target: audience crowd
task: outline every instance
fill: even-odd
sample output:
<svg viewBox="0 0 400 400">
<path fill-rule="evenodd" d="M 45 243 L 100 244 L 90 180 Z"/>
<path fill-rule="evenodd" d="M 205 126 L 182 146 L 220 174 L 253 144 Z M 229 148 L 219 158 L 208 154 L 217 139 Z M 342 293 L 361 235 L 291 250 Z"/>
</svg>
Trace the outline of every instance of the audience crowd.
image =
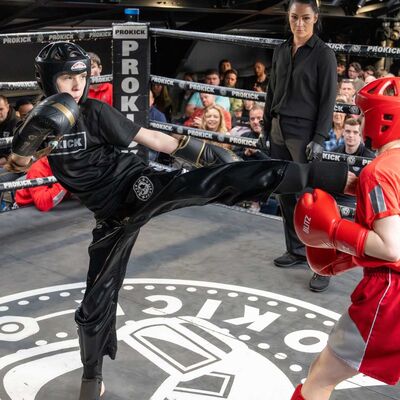
<svg viewBox="0 0 400 400">
<path fill-rule="evenodd" d="M 215 132 L 258 139 L 262 131 L 262 119 L 264 112 L 264 103 L 251 100 L 244 100 L 188 90 L 174 90 L 162 84 L 152 84 L 149 93 L 150 109 L 150 119 L 162 122 L 170 122 Z M 268 63 L 262 60 L 255 60 L 252 66 L 253 76 L 242 76 L 229 59 L 222 59 L 215 69 L 211 68 L 203 72 L 184 72 L 182 79 L 188 81 L 197 81 L 212 85 L 266 92 L 268 83 Z M 324 149 L 330 151 L 372 157 L 373 153 L 369 152 L 362 143 L 360 134 L 350 133 L 360 128 L 361 119 L 360 115 L 349 115 L 339 112 L 334 112 L 332 118 L 332 126 L 329 132 L 329 139 L 325 142 Z M 338 58 L 337 63 L 338 86 L 336 103 L 354 104 L 354 96 L 361 87 L 375 79 L 390 74 L 384 70 L 378 70 L 372 65 L 361 66 L 358 62 L 346 63 L 346 59 Z M 0 95 L 0 138 L 12 136 L 12 132 L 18 121 L 23 120 L 32 108 L 34 101 L 29 98 L 18 98 L 13 108 L 9 103 L 7 97 Z M 90 97 L 112 104 L 112 83 L 107 83 L 91 84 L 89 92 Z M 258 150 L 223 144 L 218 144 L 226 148 L 230 148 L 245 160 L 259 159 L 267 155 Z M 0 152 L 0 182 L 17 179 L 22 175 L 9 174 L 1 168 L 10 150 L 2 148 Z M 102 72 L 102 62 L 98 55 L 91 52 L 92 76 L 99 76 Z M 354 207 L 354 200 L 344 197 L 338 199 L 340 203 Z M 165 155 L 152 153 L 149 159 L 165 162 Z M 263 205 L 248 202 L 252 209 L 263 210 Z M 29 178 L 35 177 L 36 166 L 29 174 Z M 271 209 L 279 214 L 279 208 L 275 204 Z M 355 141 L 357 145 L 349 145 L 349 141 Z M 43 187 L 43 191 L 49 192 L 49 187 Z M 26 204 L 20 201 L 19 204 Z"/>
</svg>

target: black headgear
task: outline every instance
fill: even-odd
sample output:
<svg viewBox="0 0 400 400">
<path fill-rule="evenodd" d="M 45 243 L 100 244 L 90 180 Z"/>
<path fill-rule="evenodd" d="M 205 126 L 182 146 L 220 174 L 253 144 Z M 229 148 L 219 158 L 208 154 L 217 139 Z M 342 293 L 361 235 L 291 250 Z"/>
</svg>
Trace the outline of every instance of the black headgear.
<svg viewBox="0 0 400 400">
<path fill-rule="evenodd" d="M 79 103 L 82 103 L 86 100 L 90 83 L 91 61 L 89 56 L 81 47 L 74 43 L 60 41 L 51 43 L 45 46 L 39 53 L 35 59 L 36 79 L 39 85 L 46 96 L 50 96 L 59 92 L 56 83 L 57 77 L 64 73 L 77 74 L 87 72 L 86 86 Z"/>
</svg>

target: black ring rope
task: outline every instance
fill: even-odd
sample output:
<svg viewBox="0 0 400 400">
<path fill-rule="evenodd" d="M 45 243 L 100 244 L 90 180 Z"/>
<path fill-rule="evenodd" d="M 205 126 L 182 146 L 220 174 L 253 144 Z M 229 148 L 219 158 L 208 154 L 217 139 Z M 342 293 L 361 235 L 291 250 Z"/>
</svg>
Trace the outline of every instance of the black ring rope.
<svg viewBox="0 0 400 400">
<path fill-rule="evenodd" d="M 218 95 L 246 100 L 252 100 L 262 102 L 266 102 L 266 93 L 234 88 L 225 87 L 193 82 L 177 79 L 154 75 L 150 75 L 150 79 L 151 83 L 155 83 L 177 87 L 184 90 L 193 90 L 204 93 L 210 93 L 214 95 Z M 349 114 L 354 114 L 358 115 L 361 114 L 359 108 L 355 105 L 343 103 L 336 103 L 333 111 Z"/>
<path fill-rule="evenodd" d="M 74 40 L 79 40 L 81 41 L 97 39 L 105 39 L 112 38 L 112 28 L 103 28 L 101 29 L 90 29 L 76 30 L 54 31 L 32 32 L 5 34 L 0 34 L 0 44 L 7 45 L 13 44 L 34 43 L 47 43 L 55 41 Z"/>
<path fill-rule="evenodd" d="M 0 82 L 0 90 L 39 90 L 40 88 L 37 82 L 38 81 L 21 81 L 19 82 Z M 100 83 L 108 82 L 112 82 L 113 78 L 112 74 L 105 74 L 107 75 L 96 76 L 90 77 L 90 82 L 95 84 Z"/>
<path fill-rule="evenodd" d="M 81 41 L 97 39 L 105 39 L 112 38 L 112 28 L 103 28 L 101 29 L 93 29 L 54 31 L 32 32 L 8 34 L 0 34 L 0 43 L 5 45 L 27 43 L 46 43 L 61 40 L 77 40 Z M 240 45 L 260 47 L 273 49 L 284 41 L 283 39 L 276 39 L 224 34 L 174 30 L 158 28 L 149 28 L 154 37 L 166 37 L 182 39 L 201 40 L 226 43 L 232 43 Z M 400 48 L 394 48 L 375 45 L 365 45 L 332 43 L 327 43 L 335 52 L 367 57 L 390 57 L 396 59 L 400 58 Z"/>
<path fill-rule="evenodd" d="M 243 137 L 220 133 L 194 128 L 151 120 L 149 122 L 150 127 L 170 133 L 175 133 L 187 136 L 190 136 L 222 143 L 234 145 L 242 147 L 259 148 L 258 139 Z M 322 160 L 342 162 L 345 162 L 349 165 L 363 167 L 371 162 L 372 159 L 364 157 L 356 156 L 340 153 L 328 152 L 324 151 L 323 153 Z"/>
<path fill-rule="evenodd" d="M 0 149 L 7 148 L 11 146 L 13 137 L 7 137 L 3 138 L 0 138 Z"/>
<path fill-rule="evenodd" d="M 282 39 L 276 39 L 244 36 L 236 35 L 186 31 L 157 28 L 150 28 L 150 32 L 155 36 L 183 39 L 193 39 L 224 43 L 231 43 L 240 45 L 267 48 L 272 49 L 285 41 Z M 361 45 L 353 44 L 327 43 L 328 46 L 338 53 L 342 53 L 366 57 L 383 57 L 400 58 L 400 48 L 394 48 L 375 45 Z"/>
<path fill-rule="evenodd" d="M 252 100 L 261 102 L 265 102 L 266 98 L 266 94 L 263 92 L 257 92 L 248 90 L 211 85 L 194 82 L 190 82 L 178 79 L 163 77 L 164 76 L 150 75 L 150 83 L 157 83 L 169 86 L 173 86 L 185 90 L 194 90 L 200 92 L 247 100 Z M 0 82 L 0 90 L 38 90 L 40 89 L 36 81 L 23 81 L 19 82 Z M 360 114 L 360 111 L 357 106 L 351 104 L 337 103 L 335 106 L 334 111 L 349 114 Z M 90 77 L 91 83 L 95 83 L 113 82 L 113 77 L 112 74 Z"/>
</svg>

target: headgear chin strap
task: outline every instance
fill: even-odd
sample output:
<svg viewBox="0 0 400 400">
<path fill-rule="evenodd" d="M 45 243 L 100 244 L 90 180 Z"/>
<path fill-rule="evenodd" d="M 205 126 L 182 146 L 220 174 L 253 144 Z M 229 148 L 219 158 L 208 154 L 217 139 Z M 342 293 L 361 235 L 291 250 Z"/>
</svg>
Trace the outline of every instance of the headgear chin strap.
<svg viewBox="0 0 400 400">
<path fill-rule="evenodd" d="M 46 96 L 50 96 L 59 92 L 56 83 L 57 77 L 65 73 L 72 74 L 79 74 L 87 71 L 86 85 L 79 103 L 83 103 L 87 98 L 90 83 L 91 61 L 89 56 L 81 47 L 74 43 L 60 41 L 51 43 L 45 46 L 39 53 L 35 59 L 36 78 L 39 85 Z"/>
</svg>

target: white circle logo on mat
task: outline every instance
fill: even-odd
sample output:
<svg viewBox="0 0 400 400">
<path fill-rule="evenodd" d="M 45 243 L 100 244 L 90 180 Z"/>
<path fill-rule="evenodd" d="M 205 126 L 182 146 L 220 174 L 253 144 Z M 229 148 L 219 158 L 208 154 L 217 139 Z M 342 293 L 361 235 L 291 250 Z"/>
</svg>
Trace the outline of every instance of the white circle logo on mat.
<svg viewBox="0 0 400 400">
<path fill-rule="evenodd" d="M 150 198 L 153 193 L 154 189 L 154 185 L 153 184 L 149 178 L 145 176 L 141 176 L 141 177 L 137 179 L 133 186 L 133 189 L 136 195 L 139 200 L 146 201 Z"/>
<path fill-rule="evenodd" d="M 265 400 L 266 392 L 269 400 L 285 400 L 290 398 L 296 384 L 305 378 L 311 361 L 325 346 L 329 331 L 340 315 L 321 307 L 279 294 L 245 287 L 209 282 L 162 279 L 125 279 L 119 299 L 117 333 L 120 348 L 117 359 L 128 360 L 129 392 L 135 398 L 158 400 L 235 400 L 240 399 Z M 65 386 L 70 373 L 81 368 L 78 343 L 73 314 L 83 295 L 85 283 L 78 283 L 33 290 L 0 298 L 0 399 L 5 400 L 48 400 L 47 386 L 51 387 L 56 379 Z M 383 384 L 360 375 L 339 385 L 336 389 L 344 389 Z M 152 377 L 144 385 L 140 373 L 134 373 L 139 368 L 142 373 Z M 121 378 L 120 386 L 128 394 L 127 382 Z M 130 360 L 140 358 L 140 365 Z M 79 384 L 75 381 L 71 384 L 74 388 Z M 118 388 L 118 381 L 112 385 Z"/>
</svg>

